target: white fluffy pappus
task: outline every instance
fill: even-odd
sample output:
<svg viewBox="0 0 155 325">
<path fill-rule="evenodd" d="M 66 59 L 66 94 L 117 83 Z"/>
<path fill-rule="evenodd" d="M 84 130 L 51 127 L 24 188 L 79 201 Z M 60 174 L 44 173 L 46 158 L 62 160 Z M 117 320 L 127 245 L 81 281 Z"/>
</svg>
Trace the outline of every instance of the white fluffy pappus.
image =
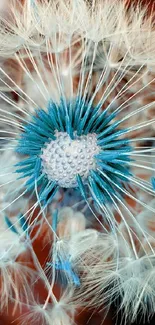
<svg viewBox="0 0 155 325">
<path fill-rule="evenodd" d="M 81 265 L 83 262 L 83 269 L 87 264 L 87 267 L 91 267 L 91 265 L 96 263 L 97 260 L 100 260 L 100 257 L 104 257 L 105 261 L 109 259 L 113 254 L 116 249 L 117 252 L 117 245 L 116 238 L 112 237 L 111 234 L 104 234 L 92 229 L 87 229 L 83 231 L 76 234 L 72 236 L 68 243 L 69 249 L 70 258 L 73 263 L 77 263 L 77 267 Z"/>
<path fill-rule="evenodd" d="M 122 312 L 123 323 L 134 322 L 139 316 L 142 321 L 150 319 L 155 314 L 155 284 L 154 286 L 155 276 L 154 255 L 146 256 L 136 259 L 127 257 L 119 260 L 119 264 L 109 262 L 105 263 L 101 261 L 96 265 L 96 269 L 92 267 L 86 277 L 82 277 L 81 282 L 83 286 L 83 289 L 77 293 L 76 299 L 80 299 L 84 304 L 83 293 L 84 291 L 86 296 L 89 301 L 89 306 L 97 308 L 99 306 L 108 311 L 112 303 L 115 303 L 117 310 Z"/>
<path fill-rule="evenodd" d="M 135 243 L 131 243 L 130 239 L 122 230 L 120 238 L 118 233 L 117 240 L 117 246 L 115 241 L 107 235 L 102 236 L 99 233 L 100 239 L 95 248 L 92 240 L 92 249 L 91 246 L 91 239 L 87 247 L 85 256 L 83 255 L 84 249 L 81 252 L 81 261 L 79 253 L 78 258 L 79 259 L 74 261 L 74 256 L 72 261 L 77 267 L 77 272 L 83 271 L 80 274 L 81 287 L 75 299 L 81 299 L 81 303 L 85 304 L 85 296 L 89 301 L 89 306 L 93 306 L 96 307 L 101 306 L 108 312 L 112 302 L 116 303 L 117 311 L 121 311 L 123 316 L 123 320 L 125 323 L 129 321 L 134 322 L 138 315 L 143 320 L 149 319 L 155 314 L 155 287 L 154 283 L 155 271 L 155 257 L 154 252 L 155 242 L 152 236 L 146 238 L 141 238 L 141 243 L 137 242 L 137 246 Z M 134 256 L 132 246 L 135 245 L 137 257 Z M 106 245 L 110 249 L 106 249 Z M 80 246 L 84 248 L 84 244 Z M 92 233 L 90 238 L 93 238 Z M 80 240 L 82 244 L 84 243 Z"/>
<path fill-rule="evenodd" d="M 2 42 L 1 55 L 8 55 L 14 52 L 15 50 L 29 46 L 33 49 L 40 47 L 41 50 L 47 50 L 45 42 L 50 40 L 54 52 L 62 51 L 70 45 L 70 37 L 75 33 L 79 34 L 79 39 L 81 35 L 86 38 L 95 42 L 99 42 L 104 40 L 109 41 L 114 43 L 114 49 L 121 51 L 119 57 L 123 57 L 125 53 L 137 64 L 144 61 L 149 54 L 149 65 L 153 56 L 153 40 L 155 33 L 152 28 L 153 24 L 153 12 L 151 17 L 145 14 L 147 9 L 142 9 L 138 4 L 136 8 L 131 6 L 127 13 L 126 4 L 122 1 L 97 0 L 93 1 L 93 5 L 86 1 L 81 0 L 77 2 L 72 0 L 62 1 L 64 0 L 51 1 L 25 0 L 22 5 L 20 1 L 11 0 L 9 4 L 12 20 L 5 20 L 4 26 L 8 26 L 8 31 L 2 24 L 0 31 L 3 36 Z"/>
<path fill-rule="evenodd" d="M 11 140 L 5 141 L 0 149 L 0 168 L 1 172 L 0 177 L 0 211 L 5 215 L 14 216 L 14 217 L 28 210 L 28 207 L 29 203 L 25 197 L 24 194 L 22 186 L 22 182 L 19 178 L 18 181 L 15 174 L 15 167 L 14 165 L 19 162 L 18 158 L 18 154 L 17 154 L 11 149 L 14 148 L 13 141 L 14 143 L 14 138 L 13 136 L 12 141 L 8 141 Z M 18 132 L 12 131 L 10 126 L 10 131 L 7 131 L 7 127 L 4 131 L 4 138 L 7 140 L 6 133 L 10 137 L 15 133 L 17 136 Z"/>
<path fill-rule="evenodd" d="M 49 274 L 52 274 L 52 281 L 56 280 L 56 270 L 58 270 L 63 283 L 67 281 L 67 286 L 69 283 L 71 288 L 73 284 L 79 285 L 79 280 L 78 276 L 74 272 L 74 270 L 71 259 L 69 242 L 71 238 L 72 238 L 85 229 L 86 225 L 86 219 L 83 213 L 78 211 L 75 211 L 71 208 L 66 206 L 66 207 L 60 209 L 56 212 L 52 212 L 52 224 L 51 229 L 53 232 L 53 241 L 50 252 L 50 258 L 47 264 L 47 270 Z"/>
<path fill-rule="evenodd" d="M 105 310 L 109 310 L 111 303 L 115 302 L 119 310 L 121 310 L 126 323 L 127 320 L 136 321 L 137 315 L 141 315 L 141 319 L 148 319 L 152 317 L 155 311 L 154 307 L 155 295 L 155 288 L 154 283 L 155 269 L 154 262 L 155 264 L 154 247 L 154 242 L 151 236 L 145 237 L 148 239 L 142 238 L 136 244 L 137 238 L 132 237 L 133 243 L 127 233 L 123 229 L 121 230 L 122 225 L 121 224 L 116 238 L 113 234 L 101 234 L 94 230 L 88 229 L 73 236 L 65 249 L 69 251 L 71 264 L 75 271 L 79 276 L 81 282 L 81 286 L 75 295 L 74 299 L 81 302 L 81 304 L 87 304 L 87 299 L 89 299 L 89 306 L 104 306 Z M 137 255 L 136 259 L 132 250 L 134 249 Z"/>
<path fill-rule="evenodd" d="M 137 259 L 133 259 L 127 258 L 122 260 L 118 268 L 111 278 L 111 280 L 107 282 L 107 287 L 109 288 L 105 294 L 103 299 L 105 303 L 109 304 L 109 299 L 118 303 L 117 299 L 119 298 L 120 308 L 123 312 L 125 323 L 127 319 L 134 323 L 138 314 L 141 319 L 150 319 L 154 315 L 155 311 L 155 257 L 152 255 L 149 256 L 145 256 L 141 258 Z"/>
<path fill-rule="evenodd" d="M 70 237 L 62 238 L 56 241 L 54 247 L 54 260 L 58 259 L 61 263 L 62 266 L 67 261 L 70 267 L 70 270 L 66 269 L 62 267 L 62 269 L 65 274 L 68 284 L 74 284 L 77 288 L 73 298 L 75 302 L 79 302 L 81 305 L 86 303 L 88 297 L 90 298 L 89 305 L 94 305 L 94 299 L 97 306 L 100 302 L 97 298 L 98 294 L 96 288 L 102 287 L 106 286 L 106 280 L 104 284 L 104 279 L 111 275 L 118 265 L 120 256 L 132 255 L 132 251 L 129 245 L 125 239 L 120 236 L 120 239 L 112 234 L 108 233 L 101 233 L 95 230 L 91 229 L 85 229 L 87 230 L 80 231 L 76 233 L 72 233 Z"/>
<path fill-rule="evenodd" d="M 105 194 L 111 199 L 111 204 L 103 204 L 99 206 L 100 219 L 93 213 L 103 232 L 101 233 L 92 229 L 86 229 L 85 217 L 81 214 L 73 215 L 70 210 L 64 212 L 59 216 L 58 233 L 59 239 L 55 243 L 55 256 L 61 261 L 68 260 L 81 281 L 81 292 L 71 298 L 78 304 L 83 298 L 91 298 L 92 305 L 99 306 L 107 300 L 107 305 L 118 296 L 122 295 L 122 307 L 126 306 L 126 314 L 130 316 L 130 305 L 133 312 L 133 321 L 145 300 L 142 291 L 143 276 L 146 280 L 145 293 L 149 296 L 150 285 L 149 268 L 153 277 L 151 257 L 148 262 L 143 263 L 147 251 L 143 244 L 144 239 L 154 256 L 154 248 L 148 236 L 148 230 L 143 222 L 141 223 L 137 217 L 145 208 L 150 218 L 155 211 L 154 207 L 150 203 L 154 196 L 150 178 L 154 171 L 154 163 L 150 159 L 154 158 L 152 142 L 154 138 L 153 128 L 154 122 L 154 116 L 150 114 L 150 109 L 154 109 L 154 89 L 150 87 L 155 77 L 149 78 L 150 67 L 155 65 L 154 56 L 155 51 L 154 32 L 152 24 L 153 16 L 149 18 L 141 8 L 126 10 L 125 5 L 119 1 L 94 1 L 91 7 L 88 2 L 80 1 L 67 1 L 63 0 L 49 1 L 25 0 L 23 4 L 10 0 L 11 21 L 2 19 L 0 27 L 1 46 L 0 51 L 0 57 L 13 58 L 22 71 L 22 77 L 19 84 L 14 73 L 5 68 L 4 61 L 1 67 L 1 89 L 6 90 L 8 84 L 9 91 L 13 90 L 19 99 L 16 103 L 0 91 L 0 97 L 11 105 L 7 113 L 0 118 L 4 131 L 7 124 L 17 126 L 18 131 L 12 138 L 13 142 L 8 153 L 6 145 L 2 148 L 9 160 L 25 124 L 36 112 L 37 108 L 41 107 L 46 110 L 50 99 L 59 104 L 61 96 L 70 100 L 78 97 L 83 97 L 84 103 L 89 105 L 98 104 L 110 114 L 114 111 L 121 126 L 129 128 L 129 142 L 133 150 L 130 155 L 132 159 L 129 163 L 131 174 L 127 176 L 128 181 L 125 187 L 118 183 L 106 172 L 104 176 L 107 183 L 117 188 L 118 192 L 111 193 L 108 186 Z M 44 324 L 66 324 L 71 321 L 68 315 L 72 309 L 69 304 L 68 310 L 57 303 L 48 310 L 48 301 L 47 309 L 35 305 L 28 316 L 35 324 L 38 314 Z M 25 181 L 20 180 L 13 182 L 11 176 L 8 181 L 21 192 L 17 194 L 16 201 L 25 194 Z M 147 315 L 152 314 L 153 291 L 150 292 Z M 36 206 L 41 206 L 35 189 L 37 199 Z M 144 201 L 140 193 L 147 194 Z M 139 249 L 141 245 L 141 254 L 144 258 L 139 257 Z M 11 160 L 10 171 L 14 177 Z M 12 206 L 12 198 L 10 194 L 10 207 Z M 2 182 L 1 187 L 9 185 Z M 138 286 L 137 276 L 141 281 Z M 12 116 L 12 108 L 16 109 Z M 144 315 L 146 310 L 142 308 Z M 41 213 L 45 212 L 42 207 Z M 5 170 L 4 163 L 2 167 Z"/>
<path fill-rule="evenodd" d="M 18 236 L 18 233 L 14 232 L 14 230 L 10 228 L 8 228 L 8 226 L 2 215 L 1 214 L 0 223 L 0 251 L 1 261 L 8 262 L 14 261 L 18 256 L 19 255 L 26 250 L 26 246 L 24 240 L 24 235 L 22 239 L 20 236 L 20 233 Z M 12 228 L 17 226 L 14 225 Z"/>
<path fill-rule="evenodd" d="M 0 310 L 7 308 L 9 300 L 13 299 L 14 303 L 14 311 L 23 299 L 28 302 L 29 293 L 31 292 L 30 283 L 34 281 L 34 271 L 28 266 L 30 259 L 30 253 L 27 246 L 26 239 L 25 235 L 18 225 L 18 222 L 12 218 L 12 226 L 8 227 L 7 222 L 1 214 L 0 223 Z M 21 259 L 23 253 L 26 257 L 27 262 Z"/>
<path fill-rule="evenodd" d="M 137 217 L 137 219 L 140 224 L 150 236 L 152 236 L 154 239 L 155 241 L 155 213 L 153 211 L 148 214 L 146 209 L 145 209 L 139 213 Z M 154 199 L 150 202 L 150 206 L 153 208 L 155 208 L 155 199 Z"/>
<path fill-rule="evenodd" d="M 29 309 L 28 312 L 20 317 L 21 323 L 23 325 L 27 325 L 29 322 L 34 325 L 36 324 L 36 322 L 40 323 L 43 325 L 73 325 L 74 323 L 74 319 L 75 313 L 77 306 L 70 302 L 73 293 L 71 288 L 70 292 L 66 291 L 63 293 L 59 300 L 55 301 L 53 304 L 49 303 L 47 304 L 41 305 L 34 303 L 33 305 L 29 305 Z"/>
<path fill-rule="evenodd" d="M 58 215 L 58 224 L 57 231 L 59 238 L 64 239 L 62 238 L 66 239 L 69 237 L 75 236 L 73 235 L 77 233 L 78 233 L 85 229 L 86 225 L 86 219 L 83 213 L 79 211 L 75 211 L 71 208 L 70 207 L 67 207 L 60 209 Z"/>
</svg>

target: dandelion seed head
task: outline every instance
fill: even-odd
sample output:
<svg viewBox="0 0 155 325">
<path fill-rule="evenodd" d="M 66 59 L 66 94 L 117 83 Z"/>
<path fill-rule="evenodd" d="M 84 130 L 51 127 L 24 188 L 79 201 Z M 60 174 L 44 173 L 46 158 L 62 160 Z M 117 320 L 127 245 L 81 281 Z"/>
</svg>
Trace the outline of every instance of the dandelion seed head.
<svg viewBox="0 0 155 325">
<path fill-rule="evenodd" d="M 21 178 L 29 177 L 26 183 L 28 191 L 37 187 L 42 186 L 41 193 L 39 193 L 40 200 L 49 203 L 59 187 L 68 188 L 78 187 L 83 197 L 85 195 L 85 187 L 90 188 L 93 198 L 100 203 L 110 199 L 106 192 L 111 193 L 118 190 L 113 188 L 105 176 L 111 177 L 120 183 L 127 180 L 129 174 L 129 170 L 127 162 L 130 161 L 129 154 L 132 148 L 128 145 L 129 139 L 121 139 L 121 135 L 126 133 L 126 129 L 118 130 L 119 122 L 112 121 L 114 116 L 113 114 L 107 116 L 106 112 L 100 112 L 100 107 L 93 108 L 90 104 L 85 104 L 82 99 L 77 98 L 75 101 L 67 101 L 62 99 L 59 106 L 53 102 L 49 103 L 47 114 L 44 110 L 37 110 L 37 116 L 33 116 L 32 122 L 29 122 L 24 128 L 24 132 L 18 141 L 17 152 L 21 155 L 25 155 L 29 157 L 16 164 L 19 168 L 15 171 L 21 174 Z"/>
<path fill-rule="evenodd" d="M 24 317 L 24 324 L 71 324 L 78 302 L 97 307 L 109 305 L 119 297 L 122 301 L 120 308 L 125 309 L 126 319 L 129 315 L 133 321 L 140 308 L 144 314 L 154 312 L 154 282 L 155 276 L 154 263 L 154 191 L 155 187 L 154 176 L 153 128 L 154 124 L 154 40 L 153 17 L 148 20 L 146 10 L 142 11 L 140 7 L 128 9 L 123 1 L 98 0 L 90 1 L 81 0 L 75 1 L 24 0 L 16 5 L 14 0 L 10 0 L 9 15 L 2 19 L 0 29 L 1 40 L 0 57 L 1 64 L 0 93 L 2 100 L 7 102 L 7 107 L 1 106 L 0 122 L 2 126 L 0 144 L 2 153 L 0 183 L 2 212 L 11 217 L 6 220 L 8 228 L 0 238 L 0 250 L 2 277 L 4 284 L 1 288 L 2 298 L 6 296 L 6 305 L 9 296 L 23 301 L 21 294 L 28 290 L 28 282 L 20 261 L 30 256 L 38 273 L 36 278 L 41 277 L 48 294 L 43 307 L 39 297 L 38 305 L 33 306 L 33 299 L 28 299 L 29 314 L 28 318 Z M 40 258 L 32 243 L 45 244 L 38 241 L 46 237 L 46 248 L 50 250 L 44 266 L 40 265 Z M 68 289 L 69 293 L 75 288 L 75 292 L 59 301 L 55 295 L 55 284 Z M 22 234 L 19 230 L 12 216 L 20 211 L 24 214 L 19 218 Z"/>
</svg>

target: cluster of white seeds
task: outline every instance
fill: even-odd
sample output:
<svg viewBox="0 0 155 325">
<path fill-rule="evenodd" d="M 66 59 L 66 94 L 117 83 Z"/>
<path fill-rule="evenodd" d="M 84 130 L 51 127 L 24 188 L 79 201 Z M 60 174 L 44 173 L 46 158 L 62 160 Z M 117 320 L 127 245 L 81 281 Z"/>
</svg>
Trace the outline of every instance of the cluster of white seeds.
<svg viewBox="0 0 155 325">
<path fill-rule="evenodd" d="M 49 180 L 57 181 L 58 185 L 65 188 L 76 187 L 77 183 L 76 178 L 77 174 L 82 177 L 83 182 L 86 182 L 88 175 L 89 177 L 90 170 L 96 169 L 95 157 L 93 156 L 99 153 L 99 148 L 97 144 L 96 133 L 79 136 L 77 136 L 75 132 L 74 135 L 75 139 L 71 139 L 69 135 L 65 132 L 57 132 L 55 133 L 56 139 L 47 144 L 45 148 L 43 148 L 41 157 L 42 159 L 42 167 L 44 172 L 47 176 Z"/>
</svg>

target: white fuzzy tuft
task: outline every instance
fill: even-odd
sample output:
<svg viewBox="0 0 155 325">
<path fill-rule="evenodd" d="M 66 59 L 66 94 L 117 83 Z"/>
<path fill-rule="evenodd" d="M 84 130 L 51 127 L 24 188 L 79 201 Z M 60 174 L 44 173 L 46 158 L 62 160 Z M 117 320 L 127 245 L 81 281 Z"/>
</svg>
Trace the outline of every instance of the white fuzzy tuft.
<svg viewBox="0 0 155 325">
<path fill-rule="evenodd" d="M 22 232 L 16 224 L 17 222 L 14 225 L 19 233 L 19 235 L 12 230 L 8 228 L 6 223 L 1 215 L 0 222 L 0 309 L 6 308 L 10 299 L 14 298 L 14 308 L 16 309 L 17 306 L 23 299 L 28 302 L 29 292 L 31 291 L 29 285 L 30 281 L 34 280 L 34 271 L 27 266 L 26 263 L 20 261 L 19 257 L 23 254 L 27 256 L 27 262 L 29 259 L 29 255 L 24 234 Z"/>
<path fill-rule="evenodd" d="M 26 250 L 26 246 L 25 242 L 24 235 L 15 233 L 14 231 L 9 228 L 8 227 L 4 219 L 3 220 L 3 216 L 1 216 L 0 221 L 0 265 L 2 265 L 4 263 L 11 263 L 15 261 L 18 256 Z"/>
<path fill-rule="evenodd" d="M 28 209 L 28 203 L 25 197 L 21 194 L 24 190 L 23 183 L 21 179 L 17 179 L 15 172 L 16 167 L 14 165 L 19 162 L 18 155 L 13 150 L 15 147 L 12 141 L 5 143 L 5 149 L 6 150 L 1 153 L 0 164 L 1 175 L 0 176 L 0 208 L 4 215 L 15 216 L 19 215 L 20 212 L 27 211 Z M 10 128 L 10 133 L 11 131 L 11 126 Z M 19 195 L 19 199 L 17 199 L 18 197 Z M 11 204 L 10 206 L 10 202 L 12 202 Z"/>
<path fill-rule="evenodd" d="M 69 207 L 66 207 L 59 210 L 58 216 L 59 224 L 58 222 L 57 232 L 60 239 L 66 239 L 71 237 L 71 239 L 73 235 L 81 231 L 85 230 L 86 224 L 86 219 L 83 213 L 82 213 L 78 211 L 75 212 L 74 210 Z"/>
<path fill-rule="evenodd" d="M 135 321 L 138 313 L 142 317 L 146 317 L 150 318 L 155 312 L 155 256 L 146 256 L 137 260 L 126 258 L 120 263 L 119 268 L 113 276 L 112 286 L 106 294 L 106 298 L 109 300 L 111 293 L 114 301 L 117 297 L 121 296 L 121 303 L 120 307 L 124 309 L 124 317 L 129 318 L 131 322 Z"/>
<path fill-rule="evenodd" d="M 26 0 L 23 5 L 19 2 L 15 3 L 15 1 L 11 0 L 10 5 L 11 19 L 6 20 L 5 24 L 1 24 L 0 32 L 2 36 L 2 44 L 0 53 L 7 56 L 17 50 L 27 46 L 31 47 L 32 50 L 42 49 L 43 52 L 47 50 L 47 42 L 49 42 L 50 48 L 53 52 L 57 53 L 69 47 L 72 42 L 72 36 L 74 44 L 76 35 L 77 39 L 84 38 L 95 43 L 102 42 L 104 51 L 107 48 L 107 55 L 109 46 L 111 45 L 111 53 L 109 57 L 109 63 L 112 65 L 119 64 L 118 60 L 124 56 L 130 61 L 130 65 L 143 63 L 149 57 L 149 63 L 154 60 L 154 43 L 155 33 L 153 29 L 153 17 L 148 17 L 146 13 L 147 9 L 143 9 L 137 5 L 136 10 L 132 7 L 127 11 L 126 5 L 123 1 L 107 0 L 102 1 L 100 0 L 93 1 L 93 7 L 83 0 L 77 1 L 65 0 L 50 1 Z"/>
<path fill-rule="evenodd" d="M 6 264 L 7 265 L 0 266 L 0 310 L 6 311 L 7 308 L 10 301 L 13 301 L 14 306 L 14 310 L 15 312 L 16 308 L 20 306 L 21 302 L 23 302 L 23 301 L 28 305 L 31 298 L 32 292 L 32 288 L 37 276 L 37 273 L 32 269 L 27 266 L 27 262 L 25 263 L 17 261 L 11 261 Z"/>
<path fill-rule="evenodd" d="M 75 309 L 74 305 L 71 304 L 70 301 L 72 294 L 71 289 L 70 293 L 65 291 L 58 302 L 54 304 L 49 303 L 45 309 L 43 305 L 34 305 L 29 307 L 29 312 L 21 317 L 21 325 L 25 325 L 30 322 L 32 325 L 36 325 L 37 322 L 42 324 L 43 325 L 70 325 L 74 324 L 74 319 Z"/>
</svg>

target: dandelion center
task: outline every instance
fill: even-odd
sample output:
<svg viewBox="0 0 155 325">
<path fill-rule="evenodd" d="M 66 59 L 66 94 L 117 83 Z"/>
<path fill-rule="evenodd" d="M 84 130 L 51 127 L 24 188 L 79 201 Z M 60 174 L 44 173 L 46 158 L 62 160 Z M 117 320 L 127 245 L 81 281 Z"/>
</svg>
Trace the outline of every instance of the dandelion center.
<svg viewBox="0 0 155 325">
<path fill-rule="evenodd" d="M 48 205 L 59 188 L 78 188 L 86 200 L 86 193 L 90 191 L 93 198 L 100 205 L 106 201 L 111 202 L 111 194 L 118 192 L 122 185 L 128 181 L 128 177 L 131 175 L 129 165 L 130 159 L 129 155 L 132 150 L 129 139 L 125 138 L 126 130 L 118 128 L 121 121 L 113 121 L 115 114 L 108 114 L 107 110 L 103 111 L 98 107 L 93 107 L 90 105 L 85 105 L 85 103 L 80 97 L 75 100 L 68 102 L 62 99 L 58 108 L 54 102 L 50 101 L 46 112 L 41 109 L 37 109 L 37 115 L 32 116 L 32 120 L 24 126 L 24 131 L 18 141 L 17 151 L 20 155 L 24 155 L 24 160 L 21 160 L 16 166 L 16 172 L 21 173 L 23 178 L 28 178 L 25 184 L 28 192 L 37 190 L 40 202 L 45 205 Z"/>
<path fill-rule="evenodd" d="M 44 172 L 47 176 L 50 181 L 52 180 L 58 182 L 59 186 L 67 188 L 72 187 L 76 187 L 77 183 L 76 178 L 77 174 L 81 176 L 84 183 L 87 179 L 91 170 L 96 170 L 96 164 L 94 155 L 99 153 L 99 146 L 97 146 L 97 139 L 95 133 L 79 136 L 76 135 L 76 132 L 74 132 L 74 139 L 72 139 L 66 132 L 55 132 L 56 140 L 52 140 L 45 148 L 43 148 L 41 157 L 42 161 L 42 167 Z"/>
</svg>

